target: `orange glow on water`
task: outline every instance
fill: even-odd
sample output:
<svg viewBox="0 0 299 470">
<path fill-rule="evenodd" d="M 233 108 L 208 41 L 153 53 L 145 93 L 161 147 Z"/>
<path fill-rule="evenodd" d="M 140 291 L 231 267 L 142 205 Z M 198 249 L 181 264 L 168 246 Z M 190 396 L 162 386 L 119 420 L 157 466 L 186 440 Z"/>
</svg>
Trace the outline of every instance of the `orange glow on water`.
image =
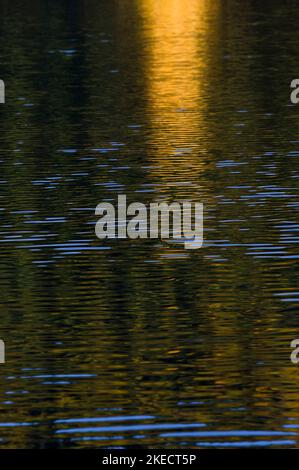
<svg viewBox="0 0 299 470">
<path fill-rule="evenodd" d="M 142 0 L 140 4 L 143 21 L 145 52 L 145 71 L 151 132 L 150 144 L 153 148 L 153 161 L 157 160 L 157 170 L 159 177 L 163 175 L 168 182 L 183 181 L 187 184 L 194 176 L 193 172 L 200 173 L 204 161 L 199 156 L 199 147 L 201 155 L 205 150 L 201 142 L 206 133 L 207 91 L 209 84 L 209 49 L 212 36 L 218 33 L 211 26 L 211 22 L 216 17 L 219 10 L 219 3 L 203 0 Z"/>
</svg>

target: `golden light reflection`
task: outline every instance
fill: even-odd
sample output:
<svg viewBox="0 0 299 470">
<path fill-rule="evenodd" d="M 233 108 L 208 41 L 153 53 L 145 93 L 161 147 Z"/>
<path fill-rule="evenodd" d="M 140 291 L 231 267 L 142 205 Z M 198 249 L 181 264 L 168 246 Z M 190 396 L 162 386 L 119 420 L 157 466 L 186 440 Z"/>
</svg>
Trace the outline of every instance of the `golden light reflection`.
<svg viewBox="0 0 299 470">
<path fill-rule="evenodd" d="M 217 33 L 217 28 L 210 24 L 219 16 L 220 2 L 201 0 L 141 0 L 140 4 L 143 27 L 146 60 L 144 64 L 148 99 L 148 111 L 151 131 L 149 141 L 150 155 L 153 166 L 153 176 L 163 180 L 164 184 L 172 186 L 183 184 L 196 184 L 204 166 L 204 155 L 207 151 L 205 144 L 209 132 L 206 123 L 206 116 L 208 104 L 208 97 L 211 54 L 208 52 L 214 37 Z"/>
</svg>

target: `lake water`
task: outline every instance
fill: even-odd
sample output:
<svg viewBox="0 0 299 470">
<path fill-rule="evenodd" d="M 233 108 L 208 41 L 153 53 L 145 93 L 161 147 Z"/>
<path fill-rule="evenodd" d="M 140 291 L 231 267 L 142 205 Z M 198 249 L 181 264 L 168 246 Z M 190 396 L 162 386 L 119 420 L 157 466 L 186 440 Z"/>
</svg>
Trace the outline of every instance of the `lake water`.
<svg viewBox="0 0 299 470">
<path fill-rule="evenodd" d="M 11 2 L 0 0 L 0 77 L 6 83 L 6 103 L 0 107 L 0 337 L 6 343 L 6 364 L 0 366 L 0 448 L 90 447 L 191 448 L 220 447 L 299 447 L 299 367 L 290 362 L 290 342 L 299 336 L 299 192 L 299 107 L 290 103 L 290 81 L 298 77 L 299 8 L 293 3 L 226 0 L 116 0 L 108 2 L 93 0 Z M 98 240 L 94 234 L 95 208 L 99 202 L 116 202 L 119 194 L 126 194 L 130 202 L 189 200 L 205 203 L 204 248 L 186 251 L 182 245 L 154 240 Z"/>
</svg>

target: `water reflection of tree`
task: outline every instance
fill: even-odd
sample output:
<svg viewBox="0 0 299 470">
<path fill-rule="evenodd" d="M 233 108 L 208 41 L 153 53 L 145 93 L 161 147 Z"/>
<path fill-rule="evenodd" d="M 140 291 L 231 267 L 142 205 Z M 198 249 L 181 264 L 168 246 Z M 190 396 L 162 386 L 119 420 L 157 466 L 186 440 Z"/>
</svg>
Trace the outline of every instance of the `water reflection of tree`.
<svg viewBox="0 0 299 470">
<path fill-rule="evenodd" d="M 93 208 L 98 201 L 117 196 L 108 184 L 115 180 L 130 198 L 147 201 L 161 196 L 205 198 L 211 218 L 207 222 L 214 238 L 242 243 L 246 240 L 276 242 L 276 233 L 270 230 L 269 205 L 259 208 L 260 219 L 256 219 L 257 209 L 239 201 L 240 191 L 233 186 L 257 184 L 262 162 L 256 157 L 271 146 L 278 154 L 287 151 L 286 141 L 291 140 L 290 115 L 284 108 L 285 97 L 281 83 L 288 83 L 290 70 L 296 71 L 294 63 L 288 64 L 285 53 L 295 43 L 297 12 L 290 18 L 278 3 L 271 1 L 271 17 L 267 13 L 268 7 L 249 2 L 239 12 L 235 1 L 226 1 L 217 12 L 214 2 L 196 2 L 202 23 L 190 29 L 187 45 L 179 41 L 179 60 L 165 64 L 172 35 L 159 47 L 164 28 L 172 25 L 145 1 L 131 2 L 55 2 L 39 7 L 1 1 L 1 53 L 8 79 L 8 104 L 1 112 L 1 178 L 6 182 L 1 202 L 5 210 L 0 223 L 5 234 L 28 230 L 56 244 L 84 238 L 94 241 L 91 225 L 92 213 L 72 208 Z M 246 256 L 241 248 L 227 250 L 215 247 L 182 256 L 182 250 L 149 243 L 132 245 L 125 242 L 113 244 L 111 251 L 59 258 L 51 247 L 36 253 L 11 242 L 1 253 L 1 311 L 3 336 L 12 337 L 10 361 L 2 375 L 20 375 L 20 367 L 40 367 L 49 373 L 97 373 L 99 378 L 79 381 L 70 386 L 47 386 L 34 380 L 25 382 L 33 400 L 16 397 L 16 405 L 4 410 L 5 421 L 44 421 L 43 433 L 53 436 L 53 425 L 46 424 L 53 418 L 89 414 L 99 408 L 125 407 L 126 412 L 149 413 L 175 420 L 217 422 L 218 428 L 239 428 L 244 417 L 241 406 L 250 408 L 249 424 L 276 428 L 285 420 L 290 406 L 294 417 L 297 413 L 294 369 L 279 361 L 284 352 L 288 355 L 284 340 L 294 330 L 285 328 L 281 341 L 277 336 L 283 317 L 271 291 L 294 285 L 296 263 L 279 262 L 268 265 Z M 241 163 L 250 154 L 253 160 L 239 174 L 229 175 L 214 168 L 216 160 L 232 159 Z M 30 429 L 18 428 L 10 438 L 15 445 L 32 446 L 39 437 Z M 291 164 L 274 157 L 279 177 L 288 186 L 295 187 Z M 24 223 L 58 215 L 67 217 L 67 223 L 47 227 Z M 176 74 L 183 55 L 188 64 L 179 86 L 179 101 L 176 93 Z M 193 401 L 204 401 L 203 407 L 177 408 L 177 401 Z M 62 177 L 53 189 L 53 183 L 32 184 L 54 176 Z M 41 259 L 56 261 L 44 269 L 32 263 Z M 126 144 L 115 152 L 90 150 L 113 148 L 112 142 Z M 245 219 L 245 224 L 223 225 L 220 220 Z M 218 196 L 223 195 L 238 203 L 218 205 Z M 16 209 L 38 211 L 26 219 L 23 214 L 12 214 Z M 273 206 L 274 219 L 282 216 L 280 202 Z M 212 262 L 207 256 L 226 257 L 228 262 Z M 173 113 L 181 104 L 193 112 Z M 227 402 L 232 402 L 240 411 L 230 412 Z M 22 383 L 13 380 L 11 388 L 22 389 Z M 147 183 L 153 193 L 140 193 Z M 5 380 L 1 385 L 2 393 L 9 389 Z M 142 128 L 128 128 L 128 124 L 142 124 Z M 64 153 L 64 149 L 78 149 L 73 153 Z M 239 231 L 244 227 L 249 229 L 248 235 Z M 191 182 L 188 187 L 181 186 L 182 181 Z M 276 78 L 269 81 L 269 70 Z"/>
</svg>

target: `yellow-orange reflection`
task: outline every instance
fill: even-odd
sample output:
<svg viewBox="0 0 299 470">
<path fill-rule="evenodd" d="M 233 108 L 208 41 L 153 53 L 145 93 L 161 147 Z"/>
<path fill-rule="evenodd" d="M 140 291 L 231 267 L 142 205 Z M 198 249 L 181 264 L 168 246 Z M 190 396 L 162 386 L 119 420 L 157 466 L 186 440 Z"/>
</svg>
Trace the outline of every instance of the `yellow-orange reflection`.
<svg viewBox="0 0 299 470">
<path fill-rule="evenodd" d="M 179 182 L 190 183 L 201 174 L 204 163 L 202 157 L 206 150 L 204 143 L 208 134 L 206 122 L 211 59 L 210 50 L 213 37 L 217 36 L 217 29 L 214 22 L 219 15 L 220 3 L 209 0 L 141 0 L 140 4 L 143 21 L 145 52 L 145 73 L 148 98 L 148 113 L 150 120 L 151 133 L 149 141 L 154 167 L 154 174 L 165 182 L 174 185 Z"/>
</svg>

